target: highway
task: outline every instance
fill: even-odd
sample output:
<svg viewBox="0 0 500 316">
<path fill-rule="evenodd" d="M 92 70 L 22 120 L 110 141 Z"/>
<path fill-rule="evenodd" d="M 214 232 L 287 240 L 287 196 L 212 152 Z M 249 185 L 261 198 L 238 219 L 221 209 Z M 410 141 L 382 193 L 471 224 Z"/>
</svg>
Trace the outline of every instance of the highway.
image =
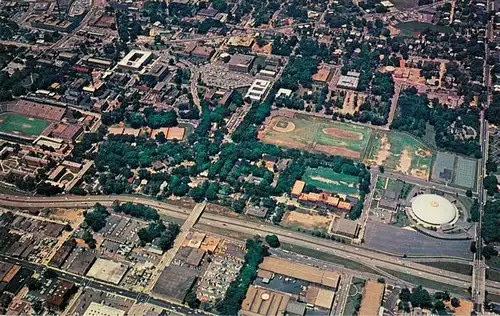
<svg viewBox="0 0 500 316">
<path fill-rule="evenodd" d="M 493 31 L 494 15 L 491 15 L 486 26 L 485 54 L 483 68 L 483 84 L 486 88 L 487 97 L 485 105 L 480 113 L 480 121 L 481 125 L 480 142 L 482 156 L 480 160 L 480 165 L 478 181 L 478 192 L 479 212 L 480 216 L 479 221 L 476 227 L 476 247 L 478 250 L 474 257 L 474 262 L 472 286 L 472 292 L 475 312 L 483 313 L 486 293 L 487 289 L 486 272 L 486 265 L 481 254 L 481 250 L 483 246 L 482 231 L 482 223 L 484 211 L 484 206 L 487 200 L 487 195 L 484 189 L 484 178 L 487 174 L 486 169 L 486 162 L 488 158 L 488 123 L 485 118 L 485 110 L 491 102 L 491 92 L 490 69 L 488 63 L 490 53 L 489 48 L 489 43 L 493 38 Z M 486 6 L 488 13 L 494 10 L 493 5 L 491 0 L 487 0 Z"/>
<path fill-rule="evenodd" d="M 365 265 L 388 269 L 464 288 L 468 288 L 471 282 L 471 276 L 463 275 L 413 262 L 390 254 L 385 254 L 364 248 L 335 242 L 292 231 L 276 226 L 252 222 L 247 219 L 228 217 L 210 213 L 204 213 L 199 220 L 200 224 L 223 229 L 227 229 L 252 236 L 258 234 L 264 236 L 268 234 L 276 234 L 283 242 L 339 256 Z M 180 207 L 144 197 L 137 197 L 128 195 L 112 196 L 80 196 L 30 197 L 0 195 L 0 205 L 17 208 L 41 208 L 50 207 L 73 208 L 82 208 L 91 207 L 97 203 L 110 206 L 114 201 L 139 203 L 156 208 L 161 215 L 177 218 L 186 219 L 192 211 Z M 500 293 L 500 284 L 496 282 L 487 282 L 489 293 Z M 442 261 L 451 260 L 444 257 Z"/>
</svg>

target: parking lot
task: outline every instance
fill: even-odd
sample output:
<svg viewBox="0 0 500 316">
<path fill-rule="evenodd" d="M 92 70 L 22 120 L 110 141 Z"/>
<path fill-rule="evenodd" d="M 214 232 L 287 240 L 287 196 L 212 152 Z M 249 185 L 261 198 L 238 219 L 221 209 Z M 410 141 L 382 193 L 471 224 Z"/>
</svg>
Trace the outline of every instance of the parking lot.
<svg viewBox="0 0 500 316">
<path fill-rule="evenodd" d="M 223 64 L 208 64 L 200 67 L 200 72 L 202 81 L 208 86 L 213 87 L 217 87 L 226 89 L 230 90 L 243 87 L 247 87 L 251 85 L 254 79 L 249 75 L 228 70 L 227 65 Z"/>
<path fill-rule="evenodd" d="M 366 247 L 376 250 L 402 255 L 417 255 L 440 256 L 449 256 L 470 259 L 472 254 L 469 249 L 470 244 L 470 240 L 443 240 L 430 237 L 419 232 L 401 228 L 376 222 L 368 222 L 364 239 Z"/>
</svg>

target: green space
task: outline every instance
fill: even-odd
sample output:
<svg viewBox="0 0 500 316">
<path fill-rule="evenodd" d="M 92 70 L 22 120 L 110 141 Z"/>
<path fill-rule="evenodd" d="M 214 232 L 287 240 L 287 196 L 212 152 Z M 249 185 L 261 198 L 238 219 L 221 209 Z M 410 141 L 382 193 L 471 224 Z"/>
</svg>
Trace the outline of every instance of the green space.
<svg viewBox="0 0 500 316">
<path fill-rule="evenodd" d="M 0 116 L 0 132 L 18 134 L 26 136 L 32 136 L 41 134 L 43 130 L 49 126 L 49 122 L 40 119 L 34 118 L 29 117 L 18 114 L 12 113 L 7 113 Z"/>
<path fill-rule="evenodd" d="M 441 269 L 457 273 L 467 275 L 472 275 L 472 267 L 471 265 L 454 262 L 419 262 L 425 265 L 430 266 Z"/>
<path fill-rule="evenodd" d="M 392 225 L 399 227 L 403 227 L 408 226 L 411 224 L 409 220 L 404 211 L 401 210 L 397 212 L 395 216 L 395 221 Z"/>
<path fill-rule="evenodd" d="M 194 127 L 192 124 L 186 123 L 180 123 L 179 122 L 178 127 L 183 127 L 185 128 L 184 139 L 184 140 L 193 133 L 195 128 Z"/>
<path fill-rule="evenodd" d="M 365 285 L 365 280 L 353 277 L 349 291 L 349 296 L 346 302 L 346 304 L 344 310 L 344 315 L 356 315 L 359 309 L 362 297 L 362 290 Z"/>
<path fill-rule="evenodd" d="M 493 281 L 500 282 L 500 272 L 498 271 L 489 269 L 486 273 L 486 278 L 489 280 Z"/>
<path fill-rule="evenodd" d="M 498 295 L 487 293 L 487 300 L 490 302 L 500 303 L 500 295 Z"/>
<path fill-rule="evenodd" d="M 451 27 L 447 26 L 442 26 L 436 25 L 429 23 L 414 21 L 409 22 L 404 22 L 396 24 L 395 27 L 401 31 L 400 36 L 413 36 L 413 34 L 418 32 L 422 32 L 428 29 L 435 32 L 441 33 L 445 33 L 450 34 L 455 32 Z"/>
<path fill-rule="evenodd" d="M 354 195 L 358 195 L 359 178 L 355 176 L 350 175 L 341 173 L 337 173 L 331 169 L 323 167 L 313 168 L 308 167 L 305 172 L 302 178 L 307 184 L 315 186 L 317 188 L 327 192 Z"/>
<path fill-rule="evenodd" d="M 385 189 L 386 181 L 387 183 L 387 178 L 385 177 L 379 176 L 376 183 L 376 188 L 379 189 Z"/>
<path fill-rule="evenodd" d="M 385 268 L 380 268 L 383 270 L 402 280 L 412 283 L 416 285 L 420 285 L 425 288 L 434 289 L 440 291 L 445 291 L 465 297 L 471 296 L 470 295 L 467 290 L 467 289 L 435 281 L 420 277 L 415 276 Z"/>
<path fill-rule="evenodd" d="M 378 273 L 372 269 L 357 262 L 337 256 L 326 253 L 312 249 L 307 248 L 293 245 L 285 243 L 281 243 L 281 249 L 287 250 L 295 253 L 314 258 L 332 263 L 341 265 L 349 269 L 356 270 L 361 272 L 374 273 Z"/>
<path fill-rule="evenodd" d="M 298 114 L 293 118 L 282 116 L 277 116 L 273 118 L 270 124 L 260 135 L 260 139 L 264 142 L 286 147 L 318 152 L 357 159 L 361 158 L 365 149 L 368 144 L 372 130 L 368 127 L 352 124 L 348 124 L 307 115 Z"/>
<path fill-rule="evenodd" d="M 408 134 L 394 131 L 388 132 L 377 131 L 371 139 L 366 151 L 365 158 L 366 163 L 371 164 L 382 165 L 388 169 L 398 171 L 402 173 L 427 180 L 430 174 L 433 157 L 433 151 L 420 141 Z"/>
<path fill-rule="evenodd" d="M 499 269 L 500 271 L 500 256 L 493 256 L 488 260 L 486 261 L 487 265 L 491 268 Z"/>
</svg>

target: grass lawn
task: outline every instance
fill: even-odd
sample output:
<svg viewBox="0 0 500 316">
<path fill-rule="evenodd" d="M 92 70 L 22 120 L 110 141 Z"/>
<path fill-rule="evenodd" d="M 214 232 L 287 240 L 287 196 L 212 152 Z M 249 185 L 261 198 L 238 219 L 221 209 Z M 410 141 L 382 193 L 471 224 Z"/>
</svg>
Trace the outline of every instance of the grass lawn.
<svg viewBox="0 0 500 316">
<path fill-rule="evenodd" d="M 493 281 L 500 282 L 500 272 L 494 270 L 489 269 L 486 273 L 487 279 Z"/>
<path fill-rule="evenodd" d="M 335 172 L 331 169 L 322 167 L 316 168 L 308 168 L 301 179 L 305 182 L 327 192 L 334 193 L 342 193 L 352 195 L 358 195 L 359 178 L 358 177 Z"/>
<path fill-rule="evenodd" d="M 400 35 L 405 36 L 411 36 L 417 32 L 422 32 L 428 29 L 437 32 L 441 33 L 446 33 L 450 34 L 455 32 L 451 27 L 447 26 L 439 26 L 428 23 L 422 22 L 412 21 L 410 22 L 404 22 L 396 24 L 395 27 L 401 30 Z"/>
<path fill-rule="evenodd" d="M 385 268 L 380 268 L 398 278 L 414 284 L 416 285 L 420 285 L 425 288 L 428 288 L 440 291 L 447 291 L 454 294 L 459 295 L 462 297 L 469 297 L 470 295 L 466 289 L 459 287 L 442 283 L 427 279 L 411 275 L 401 272 L 395 271 Z"/>
<path fill-rule="evenodd" d="M 345 308 L 344 311 L 344 315 L 353 315 L 357 314 L 356 309 L 356 307 L 360 304 L 362 297 L 362 290 L 365 285 L 365 280 L 353 277 L 349 291 L 349 296 L 346 302 Z"/>
<path fill-rule="evenodd" d="M 400 210 L 396 213 L 395 220 L 395 221 L 392 225 L 399 227 L 404 227 L 410 225 L 410 223 L 404 211 Z"/>
<path fill-rule="evenodd" d="M 379 176 L 377 180 L 376 187 L 378 189 L 385 189 L 386 181 L 387 183 L 387 178 L 382 176 Z"/>
<path fill-rule="evenodd" d="M 8 113 L 0 116 L 0 131 L 7 133 L 14 133 L 23 135 L 28 136 L 40 135 L 44 129 L 48 127 L 49 122 L 43 120 L 12 113 Z"/>
<path fill-rule="evenodd" d="M 341 265 L 349 269 L 370 273 L 377 273 L 377 272 L 368 267 L 361 264 L 357 262 L 333 255 L 312 249 L 306 248 L 285 243 L 281 243 L 280 248 L 286 250 L 321 260 Z"/>
<path fill-rule="evenodd" d="M 497 257 L 493 257 L 486 262 L 489 267 L 493 268 L 500 269 L 500 256 L 495 256 Z"/>
<path fill-rule="evenodd" d="M 472 266 L 470 265 L 453 262 L 421 262 L 419 263 L 437 268 L 466 275 L 472 275 Z"/>
<path fill-rule="evenodd" d="M 259 137 L 263 142 L 285 147 L 324 153 L 332 155 L 342 156 L 357 159 L 361 158 L 372 133 L 372 129 L 367 127 L 353 124 L 348 124 L 303 114 L 296 114 L 294 118 L 282 116 L 275 116 L 265 130 L 259 133 Z"/>
<path fill-rule="evenodd" d="M 488 301 L 498 303 L 500 303 L 500 295 L 489 294 L 488 292 L 487 297 Z"/>
</svg>

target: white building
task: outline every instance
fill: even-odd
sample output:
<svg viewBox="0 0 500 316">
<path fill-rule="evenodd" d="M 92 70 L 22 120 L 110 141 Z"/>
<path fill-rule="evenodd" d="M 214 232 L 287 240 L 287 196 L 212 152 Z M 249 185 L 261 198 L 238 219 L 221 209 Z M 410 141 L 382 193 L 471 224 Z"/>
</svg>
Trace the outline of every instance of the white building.
<svg viewBox="0 0 500 316">
<path fill-rule="evenodd" d="M 253 101 L 261 101 L 264 96 L 267 92 L 271 85 L 271 82 L 266 80 L 256 79 L 252 84 L 249 89 L 245 96 L 245 98 L 249 98 Z"/>
<path fill-rule="evenodd" d="M 152 52 L 148 51 L 135 50 L 131 50 L 119 63 L 118 61 L 118 67 L 122 69 L 136 71 L 140 70 L 151 58 L 152 56 Z"/>
</svg>

